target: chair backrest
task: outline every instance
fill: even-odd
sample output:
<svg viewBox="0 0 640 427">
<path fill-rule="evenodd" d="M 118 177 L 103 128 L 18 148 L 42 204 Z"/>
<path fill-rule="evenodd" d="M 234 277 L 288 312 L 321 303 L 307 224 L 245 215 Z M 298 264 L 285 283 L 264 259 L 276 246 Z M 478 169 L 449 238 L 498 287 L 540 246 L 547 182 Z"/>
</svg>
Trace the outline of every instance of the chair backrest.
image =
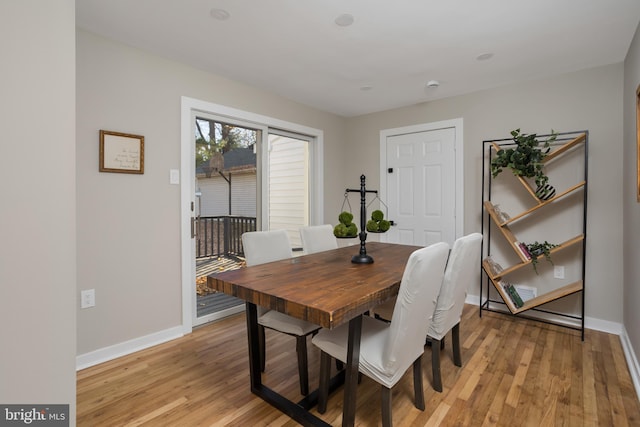
<svg viewBox="0 0 640 427">
<path fill-rule="evenodd" d="M 303 250 L 309 254 L 338 248 L 337 240 L 333 233 L 333 226 L 329 224 L 301 227 L 299 231 L 301 238 Z"/>
<path fill-rule="evenodd" d="M 270 231 L 263 231 L 245 232 L 242 236 L 242 240 L 246 264 L 247 266 L 251 266 L 293 257 L 292 256 L 292 249 L 288 235 L 285 230 L 272 230 Z"/>
<path fill-rule="evenodd" d="M 424 352 L 424 343 L 429 325 L 429 320 L 434 309 L 434 302 L 440 289 L 449 252 L 449 245 L 443 241 L 417 250 L 411 254 L 406 264 L 392 316 L 388 338 L 388 342 L 384 344 L 382 355 L 384 367 L 390 372 L 400 370 L 404 371 Z"/>
<path fill-rule="evenodd" d="M 481 233 L 473 233 L 456 240 L 450 253 L 441 288 L 438 295 L 435 309 L 430 324 L 428 335 L 436 339 L 440 339 L 460 321 L 467 290 L 470 284 L 476 280 L 480 267 L 481 247 L 482 237 Z"/>
</svg>

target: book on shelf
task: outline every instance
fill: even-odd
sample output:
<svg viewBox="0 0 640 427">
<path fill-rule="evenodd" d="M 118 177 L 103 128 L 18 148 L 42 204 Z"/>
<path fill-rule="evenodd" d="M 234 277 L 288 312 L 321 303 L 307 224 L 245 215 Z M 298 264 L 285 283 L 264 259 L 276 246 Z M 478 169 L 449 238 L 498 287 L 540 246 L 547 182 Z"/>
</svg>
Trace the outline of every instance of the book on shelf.
<svg viewBox="0 0 640 427">
<path fill-rule="evenodd" d="M 514 305 L 518 308 L 523 307 L 524 303 L 522 299 L 518 293 L 516 289 L 511 283 L 504 281 L 500 281 L 500 285 L 502 286 L 506 293 L 509 297 Z"/>
<path fill-rule="evenodd" d="M 518 250 L 521 255 L 527 260 L 531 260 L 532 257 L 530 253 L 527 248 L 526 244 L 516 241 L 514 244 Z"/>
</svg>

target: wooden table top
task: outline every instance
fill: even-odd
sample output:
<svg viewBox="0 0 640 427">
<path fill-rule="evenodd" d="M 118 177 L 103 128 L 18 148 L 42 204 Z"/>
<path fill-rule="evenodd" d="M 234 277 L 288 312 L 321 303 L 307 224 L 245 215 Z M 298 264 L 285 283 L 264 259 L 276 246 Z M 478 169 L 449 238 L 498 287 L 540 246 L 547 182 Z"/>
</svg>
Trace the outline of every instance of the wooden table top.
<svg viewBox="0 0 640 427">
<path fill-rule="evenodd" d="M 355 264 L 351 262 L 351 257 L 359 252 L 359 245 L 351 246 L 225 272 L 212 274 L 207 277 L 209 287 L 252 303 L 282 312 L 289 315 L 312 322 L 326 328 L 333 328 L 344 323 L 391 298 L 397 294 L 406 263 L 411 253 L 421 247 L 377 242 L 367 242 L 367 252 L 375 261 L 371 264 Z"/>
</svg>

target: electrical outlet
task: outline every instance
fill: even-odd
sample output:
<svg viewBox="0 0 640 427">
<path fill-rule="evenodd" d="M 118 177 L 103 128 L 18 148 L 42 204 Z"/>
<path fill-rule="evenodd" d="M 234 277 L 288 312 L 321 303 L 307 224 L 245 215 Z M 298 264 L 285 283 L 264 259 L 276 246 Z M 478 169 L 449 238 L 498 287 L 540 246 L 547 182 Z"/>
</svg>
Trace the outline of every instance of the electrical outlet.
<svg viewBox="0 0 640 427">
<path fill-rule="evenodd" d="M 554 269 L 554 278 L 559 279 L 564 279 L 565 277 L 565 271 L 564 266 L 555 266 Z"/>
<path fill-rule="evenodd" d="M 85 290 L 81 291 L 81 308 L 85 309 L 86 308 L 94 307 L 95 305 L 95 292 L 94 288 L 89 290 Z"/>
</svg>

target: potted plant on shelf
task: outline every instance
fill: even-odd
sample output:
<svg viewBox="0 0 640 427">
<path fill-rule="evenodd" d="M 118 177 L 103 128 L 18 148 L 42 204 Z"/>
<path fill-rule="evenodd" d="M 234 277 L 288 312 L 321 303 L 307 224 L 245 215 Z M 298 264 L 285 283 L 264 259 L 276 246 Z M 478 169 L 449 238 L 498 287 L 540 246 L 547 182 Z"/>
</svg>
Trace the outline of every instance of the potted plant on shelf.
<svg viewBox="0 0 640 427">
<path fill-rule="evenodd" d="M 526 244 L 527 250 L 531 256 L 531 262 L 534 269 L 537 274 L 537 266 L 539 256 L 544 256 L 547 261 L 553 264 L 550 251 L 559 245 L 553 244 L 546 241 L 542 243 L 536 241 L 530 244 Z"/>
<path fill-rule="evenodd" d="M 543 160 L 549 152 L 551 143 L 556 140 L 558 134 L 552 130 L 550 135 L 545 141 L 539 141 L 536 134 L 525 134 L 520 132 L 520 128 L 510 132 L 516 147 L 500 149 L 496 152 L 496 156 L 491 160 L 491 173 L 493 178 L 497 177 L 504 168 L 510 168 L 514 175 L 526 178 L 533 178 L 537 187 L 536 194 L 539 198 L 545 200 L 553 196 L 556 193 L 552 186 L 548 185 L 548 178 L 544 172 L 543 165 Z"/>
</svg>

